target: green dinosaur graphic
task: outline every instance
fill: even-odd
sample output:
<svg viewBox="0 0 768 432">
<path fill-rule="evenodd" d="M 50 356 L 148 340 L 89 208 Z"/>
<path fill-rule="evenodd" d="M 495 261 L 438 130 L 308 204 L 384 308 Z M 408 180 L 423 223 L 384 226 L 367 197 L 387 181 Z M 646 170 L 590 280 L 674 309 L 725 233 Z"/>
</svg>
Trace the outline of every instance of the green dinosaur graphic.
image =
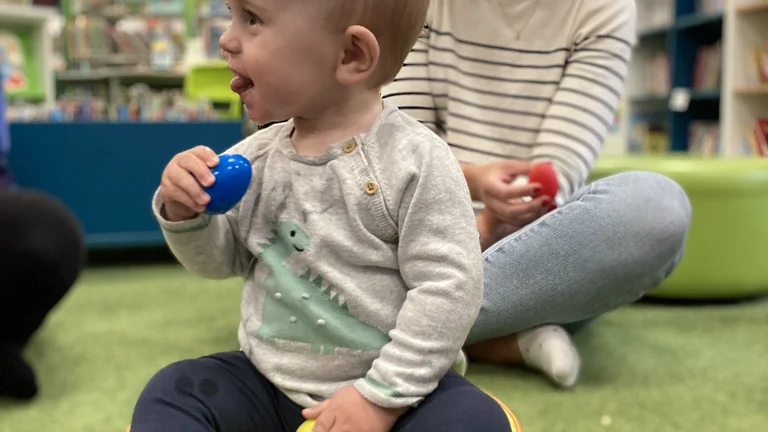
<svg viewBox="0 0 768 432">
<path fill-rule="evenodd" d="M 266 295 L 263 306 L 262 322 L 257 331 L 257 336 L 273 343 L 280 340 L 308 343 L 314 353 L 333 354 L 337 347 L 363 351 L 373 351 L 381 349 L 391 339 L 377 328 L 358 319 L 350 313 L 346 304 L 342 304 L 337 292 L 333 286 L 322 289 L 323 281 L 319 275 L 310 281 L 311 271 L 307 271 L 301 276 L 295 275 L 284 265 L 284 261 L 293 253 L 301 253 L 310 248 L 310 238 L 296 223 L 280 222 L 273 231 L 273 235 L 266 244 L 261 244 L 262 250 L 257 259 L 272 271 L 265 279 L 264 284 Z"/>
</svg>

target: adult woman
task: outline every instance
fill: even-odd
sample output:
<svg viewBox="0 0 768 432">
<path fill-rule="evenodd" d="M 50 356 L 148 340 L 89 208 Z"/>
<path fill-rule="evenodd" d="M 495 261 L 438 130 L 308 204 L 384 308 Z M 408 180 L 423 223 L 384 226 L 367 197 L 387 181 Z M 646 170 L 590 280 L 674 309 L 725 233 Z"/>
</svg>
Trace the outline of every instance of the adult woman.
<svg viewBox="0 0 768 432">
<path fill-rule="evenodd" d="M 84 259 L 84 249 L 78 224 L 65 206 L 49 196 L 38 192 L 14 190 L 0 190 L 0 396 L 24 399 L 32 398 L 37 392 L 35 375 L 29 364 L 22 358 L 21 351 L 34 333 L 39 328 L 50 311 L 67 293 L 76 279 Z"/>
<path fill-rule="evenodd" d="M 473 198 L 485 205 L 476 218 L 484 242 L 486 296 L 481 314 L 467 344 L 469 358 L 508 364 L 526 364 L 543 372 L 560 386 L 569 387 L 576 383 L 580 367 L 579 356 L 563 326 L 571 330 L 607 311 L 636 300 L 667 277 L 680 259 L 690 220 L 690 205 L 684 192 L 668 178 L 649 173 L 625 173 L 584 186 L 616 112 L 635 39 L 636 8 L 633 0 L 480 0 L 433 0 L 425 30 L 397 79 L 385 89 L 385 96 L 434 130 L 450 144 L 462 165 Z M 536 185 L 528 185 L 526 174 L 533 162 L 552 161 L 558 176 L 560 191 L 556 197 L 537 196 Z"/>
</svg>

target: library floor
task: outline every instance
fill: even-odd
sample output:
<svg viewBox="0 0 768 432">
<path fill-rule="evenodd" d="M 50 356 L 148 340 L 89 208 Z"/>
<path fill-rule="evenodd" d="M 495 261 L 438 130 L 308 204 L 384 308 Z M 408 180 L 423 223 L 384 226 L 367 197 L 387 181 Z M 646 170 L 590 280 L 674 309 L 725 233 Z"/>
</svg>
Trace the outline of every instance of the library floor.
<svg viewBox="0 0 768 432">
<path fill-rule="evenodd" d="M 610 431 L 623 432 L 750 431 L 763 430 L 768 422 L 768 342 L 768 301 L 736 305 L 688 306 L 634 305 L 606 315 L 577 337 L 585 364 L 579 385 L 570 391 L 558 391 L 537 375 L 524 371 L 471 364 L 469 377 L 481 387 L 500 397 L 517 413 L 526 432 L 573 432 Z M 133 403 L 146 380 L 161 367 L 180 359 L 236 348 L 235 332 L 239 310 L 239 287 L 237 281 L 206 281 L 190 276 L 177 266 L 166 264 L 95 268 L 87 271 L 74 291 L 54 313 L 26 352 L 38 370 L 43 391 L 31 405 L 0 401 L 0 430 L 11 432 L 122 432 L 129 421 Z"/>
</svg>

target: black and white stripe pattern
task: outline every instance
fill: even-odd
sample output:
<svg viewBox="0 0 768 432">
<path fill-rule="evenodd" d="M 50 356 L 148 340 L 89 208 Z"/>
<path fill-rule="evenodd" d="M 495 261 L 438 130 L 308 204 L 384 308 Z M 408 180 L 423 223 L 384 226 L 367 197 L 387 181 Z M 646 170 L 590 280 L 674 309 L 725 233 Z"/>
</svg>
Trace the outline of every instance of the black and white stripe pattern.
<svg viewBox="0 0 768 432">
<path fill-rule="evenodd" d="M 552 161 L 557 168 L 564 196 L 568 196 L 585 182 L 612 124 L 621 95 L 635 38 L 636 11 L 634 0 L 432 0 L 427 26 L 396 80 L 384 89 L 384 96 L 441 135 L 452 147 L 457 158 L 463 163 L 481 163 L 507 158 Z M 531 16 L 518 41 L 516 30 Z"/>
</svg>

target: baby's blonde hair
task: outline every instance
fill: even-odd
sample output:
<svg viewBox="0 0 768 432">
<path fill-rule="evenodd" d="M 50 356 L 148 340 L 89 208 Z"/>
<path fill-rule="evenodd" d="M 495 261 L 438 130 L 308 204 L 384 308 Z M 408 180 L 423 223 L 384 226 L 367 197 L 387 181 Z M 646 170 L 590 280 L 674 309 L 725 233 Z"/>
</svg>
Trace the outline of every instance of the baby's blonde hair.
<svg viewBox="0 0 768 432">
<path fill-rule="evenodd" d="M 336 4 L 335 12 L 337 24 L 344 29 L 352 25 L 360 25 L 371 31 L 377 39 L 380 49 L 380 56 L 376 67 L 372 75 L 372 86 L 382 86 L 394 80 L 424 27 L 430 0 L 333 0 Z"/>
</svg>

